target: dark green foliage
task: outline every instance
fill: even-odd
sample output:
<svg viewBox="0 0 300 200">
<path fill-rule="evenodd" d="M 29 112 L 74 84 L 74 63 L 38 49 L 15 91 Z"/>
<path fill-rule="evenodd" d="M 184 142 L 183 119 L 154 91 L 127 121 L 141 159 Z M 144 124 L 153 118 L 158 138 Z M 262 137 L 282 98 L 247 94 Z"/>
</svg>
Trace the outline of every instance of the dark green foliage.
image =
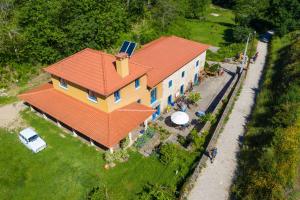
<svg viewBox="0 0 300 200">
<path fill-rule="evenodd" d="M 300 158 L 300 94 L 300 42 L 299 38 L 295 40 L 287 41 L 288 47 L 283 44 L 277 45 L 278 41 L 284 41 L 287 36 L 281 40 L 276 39 L 272 42 L 269 60 L 262 89 L 258 97 L 256 106 L 251 120 L 248 126 L 239 163 L 239 172 L 237 180 L 232 189 L 234 198 L 237 199 L 287 199 L 289 194 L 285 191 L 290 191 L 293 187 Z"/>
<path fill-rule="evenodd" d="M 273 27 L 278 34 L 282 35 L 294 30 L 299 29 L 300 23 L 299 19 L 300 17 L 300 2 L 297 0 L 254 0 L 250 1 L 246 0 L 236 0 L 235 11 L 236 9 L 236 22 L 242 26 L 253 26 L 256 28 L 263 28 L 267 29 Z"/>
<path fill-rule="evenodd" d="M 246 41 L 250 32 L 251 34 L 253 31 L 249 28 L 245 26 L 236 26 L 235 28 L 234 26 L 232 33 L 233 33 L 232 36 L 232 41 L 237 42 L 246 42 Z"/>
<path fill-rule="evenodd" d="M 151 184 L 149 183 L 144 186 L 143 190 L 139 195 L 139 199 L 142 200 L 174 200 L 175 198 L 175 188 L 172 188 L 167 186 L 156 184 Z"/>
<path fill-rule="evenodd" d="M 107 186 L 101 185 L 99 186 L 93 187 L 88 193 L 86 199 L 87 200 L 107 200 L 111 199 L 109 197 L 108 191 L 106 187 Z"/>
<path fill-rule="evenodd" d="M 186 16 L 189 18 L 195 19 L 199 19 L 204 16 L 204 14 L 206 11 L 211 2 L 211 0 L 187 0 L 188 6 L 188 10 L 186 12 Z"/>
</svg>

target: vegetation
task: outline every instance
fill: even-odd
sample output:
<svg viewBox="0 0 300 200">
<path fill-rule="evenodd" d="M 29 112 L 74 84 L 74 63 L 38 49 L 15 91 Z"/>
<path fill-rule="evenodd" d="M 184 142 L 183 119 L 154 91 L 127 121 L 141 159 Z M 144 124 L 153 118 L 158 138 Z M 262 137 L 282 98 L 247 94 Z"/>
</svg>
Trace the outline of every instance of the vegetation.
<svg viewBox="0 0 300 200">
<path fill-rule="evenodd" d="M 162 141 L 168 138 L 171 134 L 171 132 L 170 132 L 166 129 L 164 127 L 160 126 L 156 123 L 154 123 L 148 126 L 154 129 L 152 130 L 155 130 L 155 132 L 159 133 L 160 137 L 160 138 Z"/>
<path fill-rule="evenodd" d="M 234 7 L 236 15 L 235 21 L 239 24 L 239 29 L 243 30 L 252 27 L 260 31 L 264 31 L 269 28 L 274 28 L 277 34 L 283 35 L 291 31 L 299 29 L 300 24 L 299 20 L 300 12 L 300 2 L 297 0 L 279 0 L 275 1 L 271 0 L 252 1 L 244 0 L 235 0 L 234 3 L 235 3 Z"/>
<path fill-rule="evenodd" d="M 204 123 L 209 122 L 214 123 L 216 119 L 216 118 L 212 113 L 208 113 L 204 115 L 199 117 L 199 119 L 200 123 Z"/>
<path fill-rule="evenodd" d="M 13 199 L 17 200 L 26 198 L 31 199 L 84 199 L 95 188 L 100 187 L 101 189 L 105 188 L 110 199 L 124 200 L 137 198 L 137 194 L 143 191 L 143 186 L 149 183 L 156 183 L 164 186 L 173 188 L 182 181 L 182 178 L 176 175 L 177 165 L 165 165 L 161 163 L 157 157 L 153 156 L 146 158 L 135 152 L 129 151 L 130 157 L 128 162 L 121 163 L 109 170 L 104 170 L 105 161 L 103 157 L 104 152 L 96 151 L 94 147 L 90 146 L 66 133 L 51 123 L 27 111 L 22 115 L 28 125 L 34 128 L 47 143 L 47 148 L 38 154 L 34 154 L 21 144 L 18 139 L 16 132 L 12 131 L 0 130 L 0 139 L 1 143 L 0 150 L 0 199 Z M 192 161 L 190 154 L 186 153 L 185 157 L 189 160 L 185 165 L 190 165 Z M 186 170 L 181 173 L 188 173 Z"/>
<path fill-rule="evenodd" d="M 215 74 L 219 72 L 220 68 L 220 64 L 216 63 L 215 64 L 209 65 L 205 65 L 205 71 L 209 73 Z"/>
<path fill-rule="evenodd" d="M 287 199 L 291 193 L 297 174 L 300 156 L 299 157 L 300 147 L 300 98 L 300 64 L 300 43 L 299 36 L 294 37 L 290 34 L 282 38 L 278 38 L 274 39 L 271 45 L 269 59 L 261 92 L 258 95 L 257 101 L 252 118 L 248 126 L 244 141 L 244 145 L 240 156 L 238 177 L 233 189 L 233 195 L 235 199 Z"/>
<path fill-rule="evenodd" d="M 139 199 L 142 200 L 172 200 L 176 199 L 175 194 L 175 188 L 172 188 L 167 186 L 155 184 L 151 184 L 149 183 L 145 185 L 143 190 L 144 191 L 139 194 Z"/>
<path fill-rule="evenodd" d="M 135 147 L 140 148 L 144 146 L 154 135 L 155 134 L 155 130 L 153 128 L 149 127 L 148 128 L 142 136 L 138 138 L 136 142 L 134 144 Z"/>
<path fill-rule="evenodd" d="M 201 99 L 201 97 L 200 93 L 196 92 L 190 92 L 187 98 L 189 102 L 193 104 L 197 102 Z"/>
</svg>

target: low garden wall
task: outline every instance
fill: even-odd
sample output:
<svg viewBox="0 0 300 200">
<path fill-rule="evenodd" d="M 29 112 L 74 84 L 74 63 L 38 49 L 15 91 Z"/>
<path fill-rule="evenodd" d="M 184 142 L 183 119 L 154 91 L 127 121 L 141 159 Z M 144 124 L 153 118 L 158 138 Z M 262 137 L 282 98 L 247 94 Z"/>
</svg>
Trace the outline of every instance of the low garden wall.
<svg viewBox="0 0 300 200">
<path fill-rule="evenodd" d="M 216 114 L 222 106 L 223 102 L 221 101 L 229 96 L 229 98 L 226 106 L 218 122 L 205 150 L 206 151 L 210 151 L 208 150 L 215 146 L 217 140 L 219 135 L 222 131 L 223 126 L 225 125 L 227 116 L 229 115 L 234 104 L 235 100 L 235 98 L 246 76 L 246 71 L 243 71 L 239 78 L 237 76 L 237 80 L 233 82 L 231 86 L 228 89 L 222 99 L 218 104 L 214 110 L 212 114 Z M 201 171 L 205 166 L 205 164 L 207 161 L 208 157 L 203 155 L 200 159 L 199 162 L 197 162 L 193 172 L 190 177 L 186 180 L 185 184 L 182 186 L 179 198 L 180 200 L 184 200 L 187 199 L 188 195 L 194 186 L 195 183 Z M 208 131 L 211 127 L 211 126 L 210 122 L 207 122 L 201 131 Z"/>
</svg>

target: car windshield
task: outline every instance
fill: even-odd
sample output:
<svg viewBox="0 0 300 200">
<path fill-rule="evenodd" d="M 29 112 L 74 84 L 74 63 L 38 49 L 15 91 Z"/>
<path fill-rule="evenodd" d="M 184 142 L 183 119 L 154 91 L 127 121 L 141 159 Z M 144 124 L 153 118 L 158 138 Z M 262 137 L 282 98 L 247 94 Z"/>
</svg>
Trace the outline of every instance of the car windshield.
<svg viewBox="0 0 300 200">
<path fill-rule="evenodd" d="M 37 139 L 38 137 L 38 135 L 35 135 L 31 137 L 27 140 L 30 142 L 31 142 Z"/>
</svg>

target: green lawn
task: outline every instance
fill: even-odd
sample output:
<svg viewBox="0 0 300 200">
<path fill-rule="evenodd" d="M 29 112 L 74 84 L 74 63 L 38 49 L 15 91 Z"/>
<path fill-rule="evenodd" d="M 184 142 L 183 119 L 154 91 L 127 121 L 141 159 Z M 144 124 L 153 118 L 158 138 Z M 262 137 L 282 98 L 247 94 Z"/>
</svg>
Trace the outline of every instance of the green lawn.
<svg viewBox="0 0 300 200">
<path fill-rule="evenodd" d="M 162 165 L 156 157 L 144 158 L 139 153 L 131 152 L 129 162 L 117 164 L 115 168 L 108 170 L 104 170 L 103 152 L 96 151 L 95 148 L 89 146 L 78 139 L 71 136 L 52 124 L 26 110 L 23 114 L 23 117 L 30 126 L 34 127 L 41 136 L 47 142 L 48 148 L 37 154 L 33 154 L 22 145 L 18 140 L 16 133 L 9 133 L 4 130 L 0 130 L 0 199 L 83 199 L 88 191 L 93 187 L 103 184 L 107 187 L 111 199 L 136 199 L 136 195 L 141 191 L 144 184 L 148 182 L 176 186 L 178 179 L 175 174 L 176 168 Z"/>
<path fill-rule="evenodd" d="M 234 19 L 234 15 L 232 11 L 227 9 L 220 8 L 216 6 L 211 6 L 209 10 L 208 10 L 204 20 L 187 20 L 186 24 L 187 23 L 190 29 L 191 34 L 190 37 L 193 40 L 209 44 L 215 46 L 221 46 L 224 44 L 228 43 L 226 36 L 226 34 L 230 33 L 231 28 L 235 25 Z M 220 15 L 218 16 L 212 16 L 211 13 L 215 13 Z"/>
</svg>

